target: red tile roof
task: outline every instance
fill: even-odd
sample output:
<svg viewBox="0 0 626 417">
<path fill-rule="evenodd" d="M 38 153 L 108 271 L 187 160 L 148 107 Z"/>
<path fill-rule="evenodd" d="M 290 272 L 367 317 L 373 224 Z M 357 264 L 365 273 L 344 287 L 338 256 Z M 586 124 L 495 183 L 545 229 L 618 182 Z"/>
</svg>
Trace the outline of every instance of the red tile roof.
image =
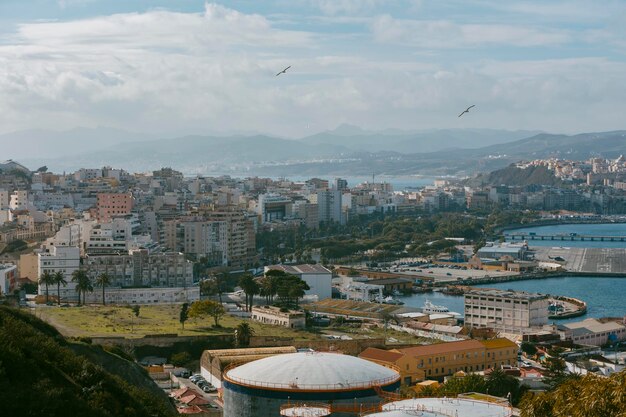
<svg viewBox="0 0 626 417">
<path fill-rule="evenodd" d="M 450 342 L 442 343 L 398 349 L 401 352 L 413 356 L 418 356 L 439 354 L 477 349 L 485 349 L 485 346 L 477 340 L 463 340 L 465 341 Z"/>
<path fill-rule="evenodd" d="M 385 362 L 393 364 L 399 359 L 405 355 L 402 353 L 389 351 L 370 347 L 363 351 L 359 356 L 360 358 L 365 359 L 369 359 L 374 361 L 378 361 Z"/>
</svg>

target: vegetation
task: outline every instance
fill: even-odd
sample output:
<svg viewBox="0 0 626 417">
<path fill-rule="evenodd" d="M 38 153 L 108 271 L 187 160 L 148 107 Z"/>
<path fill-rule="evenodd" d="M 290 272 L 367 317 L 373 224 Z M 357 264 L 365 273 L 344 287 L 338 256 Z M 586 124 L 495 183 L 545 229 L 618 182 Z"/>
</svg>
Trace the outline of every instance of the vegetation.
<svg viewBox="0 0 626 417">
<path fill-rule="evenodd" d="M 532 343 L 525 341 L 521 343 L 521 350 L 529 356 L 533 356 L 537 353 L 537 349 L 535 345 Z"/>
<path fill-rule="evenodd" d="M 60 291 L 60 286 L 62 285 L 65 287 L 67 284 L 64 273 L 60 271 L 58 271 L 54 273 L 53 278 L 53 282 L 57 287 L 57 300 L 59 306 L 61 302 Z"/>
<path fill-rule="evenodd" d="M 246 273 L 240 277 L 239 281 L 239 285 L 244 292 L 245 296 L 245 305 L 246 311 L 251 311 L 253 303 L 253 299 L 254 295 L 259 294 L 260 288 L 259 284 L 255 280 L 252 274 Z"/>
<path fill-rule="evenodd" d="M 104 273 L 102 273 L 96 278 L 95 282 L 96 286 L 101 287 L 102 289 L 102 304 L 104 305 L 106 304 L 105 299 L 105 288 L 111 284 L 111 278 L 108 274 Z"/>
<path fill-rule="evenodd" d="M 72 352 L 72 346 L 55 329 L 33 316 L 8 307 L 0 306 L 0 339 L 11 343 L 0 343 L 0 416 L 38 416 L 43 415 L 51 417 L 80 416 L 109 417 L 122 416 L 142 417 L 172 415 L 168 403 L 145 389 L 129 384 L 123 379 L 110 373 L 86 357 Z M 95 355 L 95 348 L 84 345 L 81 349 L 88 350 Z M 135 367 L 132 363 L 120 359 L 128 369 Z M 99 355 L 108 355 L 102 351 Z"/>
<path fill-rule="evenodd" d="M 626 370 L 612 375 L 608 378 L 591 374 L 583 376 L 575 375 L 569 377 L 554 389 L 548 392 L 539 394 L 527 394 L 520 403 L 521 417 L 602 417 L 609 416 L 622 417 L 626 416 Z"/>
<path fill-rule="evenodd" d="M 78 294 L 79 302 L 79 306 L 81 303 L 81 293 L 82 295 L 82 304 L 85 304 L 85 297 L 87 292 L 93 292 L 93 286 L 89 277 L 86 271 L 79 269 L 72 273 L 72 282 L 76 282 L 76 290 Z"/>
<path fill-rule="evenodd" d="M 214 327 L 219 327 L 219 319 L 225 315 L 226 311 L 221 303 L 209 300 L 203 301 L 197 301 L 192 304 L 189 310 L 189 317 L 196 318 L 205 316 L 209 316 L 213 318 L 215 323 Z"/>
<path fill-rule="evenodd" d="M 236 327 L 235 332 L 235 337 L 236 343 L 238 347 L 249 347 L 251 337 L 255 334 L 255 332 L 248 322 L 242 322 Z"/>
<path fill-rule="evenodd" d="M 189 317 L 189 304 L 187 303 L 183 303 L 181 307 L 180 313 L 179 316 L 179 320 L 181 324 L 182 329 L 184 330 L 184 326 Z"/>
<path fill-rule="evenodd" d="M 40 283 L 44 285 L 45 287 L 45 298 L 47 304 L 49 301 L 49 286 L 54 284 L 54 280 L 53 275 L 50 271 L 46 270 L 42 274 L 40 278 Z"/>
<path fill-rule="evenodd" d="M 520 385 L 519 380 L 512 376 L 505 374 L 502 370 L 496 369 L 491 372 L 488 376 L 484 377 L 478 374 L 470 374 L 465 376 L 451 377 L 443 384 L 437 388 L 430 386 L 423 389 L 419 392 L 419 396 L 424 397 L 433 396 L 437 397 L 441 396 L 452 397 L 458 396 L 459 394 L 472 392 L 491 395 L 504 398 L 509 398 L 513 405 L 518 404 L 524 394 L 527 390 L 527 386 Z"/>
</svg>

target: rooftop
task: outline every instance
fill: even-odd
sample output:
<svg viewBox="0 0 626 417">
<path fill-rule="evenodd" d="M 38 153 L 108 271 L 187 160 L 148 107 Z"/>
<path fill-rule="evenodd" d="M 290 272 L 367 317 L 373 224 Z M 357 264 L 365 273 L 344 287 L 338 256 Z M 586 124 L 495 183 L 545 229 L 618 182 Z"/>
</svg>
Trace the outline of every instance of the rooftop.
<svg viewBox="0 0 626 417">
<path fill-rule="evenodd" d="M 319 274 L 331 274 L 331 271 L 327 269 L 321 265 L 317 264 L 286 265 L 275 265 L 267 266 L 265 270 L 281 270 L 289 274 L 308 274 L 312 273 Z"/>
<path fill-rule="evenodd" d="M 518 348 L 517 344 L 510 340 L 505 338 L 497 338 L 499 339 L 482 340 L 480 341 L 485 347 L 489 349 L 508 348 Z"/>
<path fill-rule="evenodd" d="M 441 343 L 430 345 L 417 346 L 413 347 L 398 349 L 398 351 L 412 356 L 418 356 L 449 353 L 459 351 L 463 351 L 475 349 L 483 349 L 484 347 L 482 343 L 476 340 L 466 340 L 462 341 Z"/>
<path fill-rule="evenodd" d="M 471 292 L 467 293 L 465 298 L 467 299 L 467 296 L 481 296 L 498 297 L 503 298 L 524 300 L 531 301 L 543 299 L 547 299 L 549 297 L 547 295 L 536 293 L 531 293 L 520 291 L 512 291 L 493 289 L 485 289 L 483 290 L 472 290 Z"/>
<path fill-rule="evenodd" d="M 375 348 L 369 347 L 362 352 L 358 357 L 365 359 L 384 362 L 393 363 L 404 356 L 404 354 L 399 352 L 390 351 L 382 349 Z"/>
<path fill-rule="evenodd" d="M 224 378 L 234 383 L 257 387 L 291 390 L 348 390 L 388 385 L 399 380 L 399 372 L 366 360 L 342 354 L 315 352 L 298 352 L 298 353 L 278 355 L 251 362 L 232 369 L 225 373 Z"/>
<path fill-rule="evenodd" d="M 395 417 L 401 417 L 415 415 L 415 411 L 420 410 L 434 410 L 434 416 L 441 416 L 476 417 L 496 417 L 509 416 L 511 411 L 508 407 L 490 402 L 458 398 L 417 398 L 415 399 L 394 402 L 383 405 L 383 410 L 388 411 L 394 410 L 399 411 L 405 411 L 405 414 L 391 414 Z M 383 417 L 388 417 L 388 415 L 382 414 L 375 414 L 372 416 Z"/>
<path fill-rule="evenodd" d="M 585 329 L 591 332 L 596 333 L 603 332 L 619 330 L 625 327 L 619 323 L 610 321 L 605 323 L 603 323 L 593 318 L 589 318 L 579 322 L 567 323 L 562 325 L 572 330 L 581 329 Z"/>
</svg>

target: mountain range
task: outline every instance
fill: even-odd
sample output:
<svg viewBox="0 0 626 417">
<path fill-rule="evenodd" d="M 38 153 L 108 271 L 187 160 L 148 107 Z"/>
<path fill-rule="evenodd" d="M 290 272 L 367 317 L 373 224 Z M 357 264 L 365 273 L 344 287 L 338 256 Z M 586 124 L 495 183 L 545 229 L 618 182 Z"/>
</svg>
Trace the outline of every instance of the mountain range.
<svg viewBox="0 0 626 417">
<path fill-rule="evenodd" d="M 534 131 L 512 131 L 485 129 L 449 129 L 414 131 L 387 130 L 369 131 L 351 125 L 342 125 L 336 129 L 297 139 L 286 139 L 267 135 L 187 136 L 156 140 L 153 136 L 105 128 L 90 129 L 80 128 L 65 132 L 25 131 L 0 136 L 0 140 L 4 147 L 3 158 L 15 159 L 33 168 L 44 165 L 56 172 L 109 165 L 124 168 L 132 172 L 141 172 L 168 166 L 181 170 L 188 175 L 205 174 L 258 175 L 370 175 L 374 173 L 392 175 L 455 175 L 466 176 L 502 168 L 516 161 L 553 157 L 582 160 L 595 156 L 615 158 L 626 151 L 626 131 L 578 134 L 573 136 L 542 133 Z"/>
</svg>

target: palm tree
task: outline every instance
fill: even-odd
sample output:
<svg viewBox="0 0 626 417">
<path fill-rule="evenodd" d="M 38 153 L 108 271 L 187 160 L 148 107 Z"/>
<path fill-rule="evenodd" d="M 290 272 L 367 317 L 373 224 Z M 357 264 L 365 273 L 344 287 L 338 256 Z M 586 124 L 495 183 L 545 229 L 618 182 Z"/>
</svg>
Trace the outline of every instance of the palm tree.
<svg viewBox="0 0 626 417">
<path fill-rule="evenodd" d="M 49 285 L 54 285 L 53 276 L 50 272 L 51 271 L 45 270 L 42 274 L 40 278 L 40 283 L 45 285 L 46 304 L 48 303 L 49 299 Z"/>
<path fill-rule="evenodd" d="M 86 292 L 93 292 L 93 287 L 90 279 L 86 271 L 78 269 L 72 273 L 72 282 L 76 282 L 76 290 L 79 296 L 79 305 L 81 304 L 81 300 L 80 296 L 83 295 L 83 304 L 85 304 L 85 300 Z"/>
<path fill-rule="evenodd" d="M 110 276 L 109 276 L 106 272 L 101 274 L 96 278 L 95 282 L 96 286 L 101 287 L 102 287 L 102 304 L 105 305 L 105 290 L 106 286 L 110 285 L 112 280 Z"/>
<path fill-rule="evenodd" d="M 53 276 L 53 280 L 55 285 L 57 285 L 57 291 L 58 305 L 60 305 L 60 299 L 61 301 L 60 294 L 60 287 L 61 285 L 66 286 L 67 282 L 65 279 L 65 275 L 61 271 L 57 271 Z"/>
<path fill-rule="evenodd" d="M 254 329 L 250 326 L 248 322 L 243 322 L 236 326 L 235 332 L 237 344 L 240 347 L 245 347 L 249 346 L 250 339 L 255 333 Z"/>
</svg>

